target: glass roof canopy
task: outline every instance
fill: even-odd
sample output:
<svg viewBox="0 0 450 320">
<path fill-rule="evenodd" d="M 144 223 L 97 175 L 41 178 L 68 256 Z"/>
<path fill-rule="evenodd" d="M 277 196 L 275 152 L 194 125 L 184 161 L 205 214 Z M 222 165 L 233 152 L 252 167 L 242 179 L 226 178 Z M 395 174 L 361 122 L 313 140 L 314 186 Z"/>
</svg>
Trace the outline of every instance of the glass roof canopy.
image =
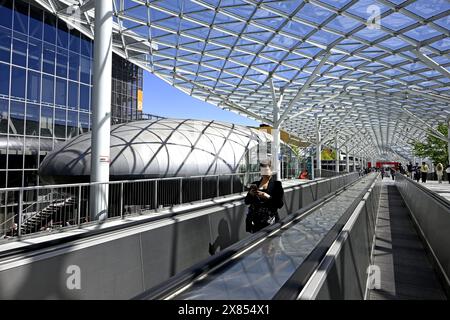
<svg viewBox="0 0 450 320">
<path fill-rule="evenodd" d="M 349 152 L 379 159 L 411 159 L 410 141 L 424 138 L 427 130 L 434 128 L 450 116 L 450 97 L 448 85 L 450 81 L 450 2 L 446 0 L 295 0 L 273 1 L 243 0 L 113 0 L 114 20 L 113 50 L 119 54 L 190 95 L 273 126 L 273 106 L 279 104 L 283 129 L 311 142 L 316 143 L 316 116 L 319 120 L 323 144 L 334 145 L 335 132 L 338 131 L 339 148 L 348 148 Z M 87 35 L 93 38 L 94 0 L 35 0 L 41 5 Z M 442 140 L 447 138 L 434 131 Z"/>
</svg>

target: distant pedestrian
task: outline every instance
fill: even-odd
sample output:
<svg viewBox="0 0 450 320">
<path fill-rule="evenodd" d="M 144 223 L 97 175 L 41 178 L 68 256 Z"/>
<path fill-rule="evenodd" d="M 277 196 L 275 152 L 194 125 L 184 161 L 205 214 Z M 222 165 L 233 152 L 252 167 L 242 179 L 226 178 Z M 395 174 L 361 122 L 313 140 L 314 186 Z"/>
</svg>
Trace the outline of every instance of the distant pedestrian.
<svg viewBox="0 0 450 320">
<path fill-rule="evenodd" d="M 420 168 L 420 167 L 417 162 L 416 165 L 413 170 L 414 170 L 414 179 L 415 179 L 417 183 L 419 183 L 421 175 Z"/>
<path fill-rule="evenodd" d="M 446 169 L 447 177 L 450 185 L 450 164 L 449 164 Z"/>
<path fill-rule="evenodd" d="M 409 162 L 407 166 L 408 176 L 409 178 L 413 178 L 413 166 L 411 162 Z"/>
<path fill-rule="evenodd" d="M 390 171 L 392 180 L 395 180 L 395 172 L 394 168 L 390 168 Z"/>
<path fill-rule="evenodd" d="M 442 183 L 442 179 L 444 171 L 444 169 L 442 163 L 438 163 L 436 167 L 436 171 L 438 182 L 439 183 L 441 184 Z"/>
<path fill-rule="evenodd" d="M 420 168 L 422 183 L 426 183 L 427 179 L 427 177 L 429 169 L 428 165 L 424 162 L 422 162 L 422 166 Z"/>
</svg>

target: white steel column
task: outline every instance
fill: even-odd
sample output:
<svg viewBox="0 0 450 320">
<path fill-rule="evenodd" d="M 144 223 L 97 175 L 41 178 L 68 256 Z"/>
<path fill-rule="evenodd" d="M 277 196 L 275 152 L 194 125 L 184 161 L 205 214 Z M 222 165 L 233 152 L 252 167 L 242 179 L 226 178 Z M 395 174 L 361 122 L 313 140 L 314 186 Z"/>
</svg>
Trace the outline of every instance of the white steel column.
<svg viewBox="0 0 450 320">
<path fill-rule="evenodd" d="M 316 159 L 317 173 L 317 177 L 321 177 L 321 141 L 320 126 L 320 122 L 317 114 L 315 114 L 316 126 Z"/>
<path fill-rule="evenodd" d="M 111 104 L 112 48 L 112 1 L 95 1 L 94 57 L 93 64 L 92 117 L 92 135 L 91 176 L 91 182 L 109 182 L 110 148 L 110 128 Z M 103 220 L 107 218 L 108 212 L 108 184 L 102 184 L 90 188 L 90 212 L 91 220 Z"/>
<path fill-rule="evenodd" d="M 356 172 L 356 156 L 354 153 L 353 158 L 353 172 Z"/>
<path fill-rule="evenodd" d="M 276 176 L 276 180 L 281 180 L 281 170 L 280 161 L 279 157 L 281 156 L 280 145 L 280 128 L 281 126 L 279 122 L 279 114 L 280 106 L 282 102 L 282 94 L 277 101 L 273 101 L 273 121 L 272 134 L 273 140 L 271 145 L 272 161 L 272 169 Z M 275 98 L 275 93 L 274 96 Z"/>
<path fill-rule="evenodd" d="M 339 155 L 338 145 L 338 133 L 336 133 L 335 140 L 335 150 L 336 154 L 335 171 L 338 172 L 339 172 L 340 154 Z"/>
<path fill-rule="evenodd" d="M 277 180 L 281 180 L 281 169 L 280 162 L 279 158 L 281 154 L 280 151 L 280 129 L 278 128 L 273 127 L 272 131 L 272 135 L 273 139 L 271 151 L 272 153 L 272 164 L 273 170 L 276 175 Z"/>
<path fill-rule="evenodd" d="M 349 155 L 348 150 L 348 145 L 346 148 L 346 172 L 349 173 L 350 171 Z"/>
</svg>

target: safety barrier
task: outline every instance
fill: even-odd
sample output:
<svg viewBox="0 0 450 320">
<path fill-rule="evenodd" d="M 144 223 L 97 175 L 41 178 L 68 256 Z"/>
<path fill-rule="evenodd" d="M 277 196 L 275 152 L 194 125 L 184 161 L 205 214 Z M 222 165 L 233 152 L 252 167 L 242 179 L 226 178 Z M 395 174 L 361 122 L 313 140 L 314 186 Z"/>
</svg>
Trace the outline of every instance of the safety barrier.
<svg viewBox="0 0 450 320">
<path fill-rule="evenodd" d="M 450 293 L 450 251 L 449 247 L 450 241 L 450 202 L 441 196 L 431 191 L 410 179 L 406 177 L 399 175 L 396 180 L 396 184 L 407 206 L 411 213 L 417 229 L 428 250 L 437 269 L 442 281 L 446 286 L 447 293 Z"/>
<path fill-rule="evenodd" d="M 300 293 L 297 299 L 307 300 L 316 299 L 364 299 L 367 287 L 367 281 L 370 280 L 368 271 L 372 271 L 371 266 L 371 253 L 374 242 L 376 219 L 379 204 L 380 194 L 380 176 L 377 177 L 347 221 L 336 239 L 328 250 L 325 256 Z"/>
<path fill-rule="evenodd" d="M 108 218 L 124 218 L 130 215 L 172 207 L 177 205 L 210 199 L 230 194 L 243 192 L 247 184 L 259 178 L 259 172 L 201 176 L 113 181 L 105 183 L 86 183 L 51 185 L 0 189 L 0 237 L 9 238 L 44 232 L 59 231 L 70 228 L 83 226 L 90 223 L 90 190 L 95 187 L 97 192 L 108 194 Z"/>
<path fill-rule="evenodd" d="M 0 261 L 0 299 L 40 299 L 47 298 L 70 299 L 124 299 L 133 297 L 142 292 L 155 286 L 182 271 L 220 251 L 238 241 L 250 236 L 245 230 L 245 216 L 248 209 L 243 200 L 245 194 L 232 196 L 230 200 L 219 203 L 212 199 L 209 206 L 202 209 L 186 204 L 178 214 L 173 210 L 164 213 L 156 220 L 87 238 L 33 251 L 22 255 L 19 259 Z M 340 176 L 299 185 L 289 181 L 285 182 L 285 206 L 280 212 L 281 218 L 316 199 L 358 179 L 357 172 Z M 71 278 L 73 270 L 80 270 L 80 289 L 74 290 L 67 287 L 67 283 Z M 34 259 L 26 259 L 31 255 Z"/>
</svg>

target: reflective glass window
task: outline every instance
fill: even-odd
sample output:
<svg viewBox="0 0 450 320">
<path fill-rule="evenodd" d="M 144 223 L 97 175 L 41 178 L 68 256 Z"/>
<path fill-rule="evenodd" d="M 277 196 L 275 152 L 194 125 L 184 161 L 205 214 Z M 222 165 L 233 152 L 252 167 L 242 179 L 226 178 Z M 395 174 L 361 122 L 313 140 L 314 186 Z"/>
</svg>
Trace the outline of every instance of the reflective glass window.
<svg viewBox="0 0 450 320">
<path fill-rule="evenodd" d="M 76 29 L 72 29 L 71 31 L 70 29 L 69 42 L 69 49 L 74 52 L 79 53 L 80 51 L 80 34 Z"/>
<path fill-rule="evenodd" d="M 0 25 L 4 26 L 8 28 L 11 28 L 12 24 L 12 1 L 1 1 L 0 4 Z"/>
<path fill-rule="evenodd" d="M 27 3 L 20 1 L 15 1 L 14 10 L 14 24 L 13 29 L 24 34 L 28 34 L 28 9 L 29 5 Z"/>
<path fill-rule="evenodd" d="M 67 27 L 67 24 L 62 20 L 58 20 L 57 40 L 57 44 L 58 46 L 63 48 L 66 49 L 68 48 L 69 31 Z"/>
<path fill-rule="evenodd" d="M 80 82 L 83 82 L 89 85 L 90 81 L 91 62 L 89 58 L 84 56 L 81 56 L 80 65 Z"/>
<path fill-rule="evenodd" d="M 70 52 L 69 55 L 69 78 L 72 80 L 78 81 L 79 79 L 79 72 L 80 60 L 79 62 L 80 57 L 78 54 Z"/>
<path fill-rule="evenodd" d="M 41 130 L 41 136 L 47 136 L 52 137 L 53 135 L 53 108 L 44 106 L 42 106 L 41 111 L 41 118 L 40 122 Z"/>
<path fill-rule="evenodd" d="M 9 90 L 10 70 L 10 66 L 6 64 L 0 63 L 0 94 L 9 95 Z"/>
<path fill-rule="evenodd" d="M 67 116 L 67 134 L 68 138 L 70 138 L 78 135 L 78 112 L 70 111 L 68 111 Z"/>
<path fill-rule="evenodd" d="M 50 74 L 54 74 L 55 70 L 55 47 L 51 45 L 45 44 L 44 43 L 43 56 L 43 71 Z"/>
<path fill-rule="evenodd" d="M 92 57 L 92 41 L 87 37 L 82 34 L 81 35 L 81 54 L 88 57 Z"/>
<path fill-rule="evenodd" d="M 58 105 L 66 106 L 67 92 L 67 82 L 65 79 L 57 78 L 56 79 L 56 86 L 55 99 L 56 99 L 55 103 Z"/>
<path fill-rule="evenodd" d="M 28 44 L 28 68 L 34 69 L 40 71 L 41 65 L 42 46 L 42 42 L 39 40 L 31 40 L 31 38 Z"/>
<path fill-rule="evenodd" d="M 0 98 L 0 133 L 7 133 L 8 131 L 8 107 L 9 101 L 6 99 L 4 99 Z"/>
<path fill-rule="evenodd" d="M 84 132 L 88 132 L 89 128 L 89 114 L 87 113 L 80 112 L 79 117 L 80 115 L 80 124 L 81 132 L 86 133 Z"/>
<path fill-rule="evenodd" d="M 6 171 L 0 171 L 0 188 L 5 188 L 6 186 Z M 6 165 L 6 158 L 4 156 L 0 155 L 0 167 L 3 168 L 4 168 L 4 165 Z"/>
<path fill-rule="evenodd" d="M 86 85 L 81 84 L 80 87 L 80 109 L 82 109 L 88 111 L 90 108 L 90 87 Z"/>
<path fill-rule="evenodd" d="M 54 103 L 54 77 L 49 75 L 43 74 L 42 81 L 42 101 L 49 103 Z"/>
<path fill-rule="evenodd" d="M 22 171 L 11 171 L 11 169 L 8 173 L 8 179 L 7 183 L 8 187 L 18 187 L 22 186 Z M 13 168 L 17 168 L 17 166 L 22 164 L 23 159 L 23 155 L 14 155 L 10 154 L 9 157 L 8 164 L 10 169 Z"/>
<path fill-rule="evenodd" d="M 8 62 L 9 63 L 10 62 L 11 46 L 11 33 L 9 30 L 0 27 L 0 61 Z"/>
<path fill-rule="evenodd" d="M 26 40 L 22 40 L 14 37 L 13 42 L 13 50 L 12 63 L 21 66 L 26 67 L 27 46 Z"/>
<path fill-rule="evenodd" d="M 78 106 L 78 83 L 70 81 L 69 80 L 68 93 L 68 106 L 72 108 L 77 108 Z"/>
<path fill-rule="evenodd" d="M 11 123 L 10 134 L 24 134 L 24 122 L 25 110 L 25 106 L 23 102 L 11 101 L 10 108 L 10 115 Z"/>
<path fill-rule="evenodd" d="M 27 135 L 38 136 L 39 134 L 39 122 L 40 114 L 39 105 L 35 104 L 27 104 L 26 109 L 26 133 Z"/>
<path fill-rule="evenodd" d="M 67 78 L 67 65 L 68 61 L 67 52 L 66 50 L 61 50 L 57 55 L 56 75 Z"/>
<path fill-rule="evenodd" d="M 33 101 L 40 101 L 40 73 L 32 71 L 28 71 L 27 88 L 27 99 Z"/>
<path fill-rule="evenodd" d="M 52 44 L 55 44 L 56 36 L 56 19 L 54 15 L 50 13 L 46 12 L 44 12 L 44 41 L 48 42 Z"/>
<path fill-rule="evenodd" d="M 11 96 L 16 97 L 25 98 L 25 89 L 26 77 L 26 73 L 25 69 L 20 68 L 16 67 L 12 67 L 12 73 L 11 78 L 14 79 L 14 84 L 11 88 Z"/>
<path fill-rule="evenodd" d="M 30 6 L 29 31 L 29 36 L 32 37 L 36 38 L 40 40 L 42 39 L 43 27 L 43 11 L 33 6 Z"/>
<path fill-rule="evenodd" d="M 55 108 L 55 126 L 54 130 L 56 138 L 65 138 L 66 134 L 65 135 L 66 127 L 66 111 L 63 109 Z"/>
</svg>

